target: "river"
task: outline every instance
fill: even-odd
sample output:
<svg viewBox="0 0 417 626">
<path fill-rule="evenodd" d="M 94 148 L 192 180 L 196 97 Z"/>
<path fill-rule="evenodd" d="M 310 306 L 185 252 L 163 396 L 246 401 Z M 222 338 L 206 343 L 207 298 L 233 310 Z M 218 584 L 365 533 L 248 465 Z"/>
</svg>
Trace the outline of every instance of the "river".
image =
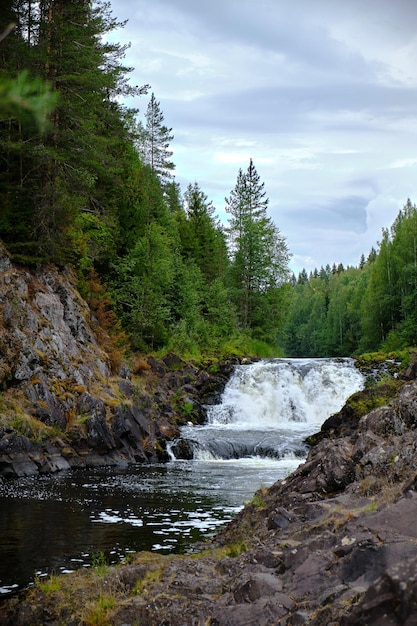
<svg viewBox="0 0 417 626">
<path fill-rule="evenodd" d="M 208 420 L 205 426 L 185 426 L 181 432 L 181 439 L 170 446 L 171 461 L 163 465 L 140 465 L 123 468 L 103 468 L 65 472 L 55 475 L 0 481 L 0 597 L 10 595 L 52 573 L 64 573 L 102 561 L 115 564 L 137 550 L 179 553 L 190 552 L 196 542 L 214 536 L 224 524 L 230 521 L 259 488 L 286 476 L 302 462 L 307 452 L 304 438 L 318 430 L 327 417 L 340 409 L 349 395 L 363 387 L 364 379 L 350 359 L 272 359 L 237 367 L 226 387 L 220 404 L 208 408 Z"/>
</svg>

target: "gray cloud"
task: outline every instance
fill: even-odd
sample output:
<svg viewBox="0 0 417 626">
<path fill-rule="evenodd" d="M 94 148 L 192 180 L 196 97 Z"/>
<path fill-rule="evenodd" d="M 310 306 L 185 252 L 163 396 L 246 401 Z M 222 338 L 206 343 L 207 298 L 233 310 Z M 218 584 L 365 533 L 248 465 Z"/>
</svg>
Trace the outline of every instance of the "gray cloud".
<svg viewBox="0 0 417 626">
<path fill-rule="evenodd" d="M 375 121 L 388 116 L 394 120 L 410 117 L 415 118 L 417 114 L 417 87 L 389 87 L 380 84 L 352 83 L 321 84 L 312 86 L 274 86 L 255 89 L 245 89 L 231 93 L 220 92 L 210 96 L 202 96 L 188 102 L 167 100 L 165 109 L 182 124 L 236 128 L 240 128 L 250 120 L 250 129 L 254 132 L 278 133 L 290 130 L 302 130 L 307 133 L 317 131 L 317 123 L 322 127 L 335 128 L 334 116 L 339 112 L 362 113 L 365 117 L 359 125 L 354 119 L 340 122 L 340 127 L 346 126 L 348 130 L 371 130 L 370 121 Z M 322 120 L 313 124 L 311 118 L 320 113 L 325 116 Z M 383 130 L 389 130 L 384 119 Z"/>
<path fill-rule="evenodd" d="M 347 196 L 343 198 L 337 198 L 330 200 L 325 204 L 312 204 L 304 208 L 298 209 L 293 217 L 295 222 L 309 224 L 312 232 L 325 229 L 334 230 L 349 230 L 350 232 L 360 234 L 366 232 L 367 222 L 367 207 L 370 199 L 357 196 Z"/>
<path fill-rule="evenodd" d="M 120 19 L 130 19 L 126 28 L 114 36 L 133 41 L 126 62 L 135 67 L 132 83 L 150 83 L 175 137 L 173 147 L 178 179 L 182 186 L 197 180 L 224 218 L 224 198 L 235 185 L 238 168 L 246 168 L 251 156 L 266 185 L 272 215 L 294 253 L 293 269 L 312 268 L 331 262 L 356 263 L 379 239 L 382 226 L 389 226 L 408 196 L 417 200 L 417 67 L 415 63 L 417 52 L 417 3 L 413 0 L 351 0 L 342 3 L 331 0 L 258 0 L 215 0 L 199 3 L 194 0 L 168 0 L 140 1 L 112 0 L 113 13 Z M 146 98 L 131 103 L 146 111 Z"/>
</svg>

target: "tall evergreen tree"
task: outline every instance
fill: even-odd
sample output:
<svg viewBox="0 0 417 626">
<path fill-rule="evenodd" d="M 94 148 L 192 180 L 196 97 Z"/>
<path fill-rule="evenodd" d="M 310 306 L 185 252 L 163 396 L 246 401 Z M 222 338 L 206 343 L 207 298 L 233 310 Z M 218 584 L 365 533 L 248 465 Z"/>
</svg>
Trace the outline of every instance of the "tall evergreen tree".
<svg viewBox="0 0 417 626">
<path fill-rule="evenodd" d="M 260 319 L 267 315 L 265 294 L 270 290 L 278 287 L 289 278 L 288 264 L 289 260 L 289 252 L 284 238 L 267 214 L 268 199 L 262 183 L 251 158 L 246 174 L 239 170 L 236 184 L 230 195 L 226 200 L 226 210 L 230 215 L 227 231 L 229 246 L 232 258 L 232 272 L 237 303 L 242 327 L 248 329 L 258 327 Z"/>
<path fill-rule="evenodd" d="M 172 172 L 175 168 L 174 163 L 170 160 L 173 153 L 169 148 L 170 144 L 174 137 L 172 134 L 172 128 L 168 128 L 164 123 L 164 115 L 160 107 L 160 102 L 156 100 L 154 93 L 152 93 L 146 112 L 146 125 L 143 138 L 144 146 L 144 155 L 145 161 L 157 174 L 163 185 L 167 184 L 172 178 Z"/>
<path fill-rule="evenodd" d="M 111 190 L 119 165 L 121 143 L 128 137 L 127 126 L 124 122 L 125 110 L 118 102 L 118 96 L 133 93 L 126 81 L 127 68 L 120 64 L 126 47 L 117 44 L 109 44 L 104 41 L 106 34 L 120 25 L 111 17 L 108 3 L 77 0 L 69 3 L 62 0 L 43 0 L 39 2 L 24 2 L 20 0 L 8 3 L 18 25 L 14 38 L 18 55 L 8 55 L 7 71 L 11 73 L 23 65 L 31 73 L 48 81 L 59 95 L 58 103 L 51 118 L 49 131 L 42 136 L 22 128 L 12 119 L 2 121 L 0 127 L 0 153 L 6 156 L 8 163 L 3 189 L 8 189 L 9 195 L 4 218 L 0 226 L 0 235 L 13 250 L 21 253 L 29 244 L 32 256 L 36 250 L 41 257 L 52 260 L 64 260 L 66 252 L 72 248 L 71 241 L 79 212 L 88 211 L 108 220 L 112 219 L 112 201 Z M 20 225 L 21 233 L 15 229 L 16 221 Z"/>
</svg>

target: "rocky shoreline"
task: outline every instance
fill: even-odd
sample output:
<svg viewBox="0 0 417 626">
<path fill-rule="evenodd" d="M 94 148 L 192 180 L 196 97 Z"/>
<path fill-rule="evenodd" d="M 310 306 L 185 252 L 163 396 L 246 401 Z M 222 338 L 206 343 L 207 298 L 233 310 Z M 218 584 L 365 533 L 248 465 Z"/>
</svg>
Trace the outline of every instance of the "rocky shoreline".
<svg viewBox="0 0 417 626">
<path fill-rule="evenodd" d="M 215 541 L 203 546 L 198 554 L 183 556 L 137 553 L 128 564 L 64 576 L 36 586 L 25 594 L 3 603 L 0 610 L 0 623 L 5 625 L 54 624 L 86 625 L 96 623 L 123 626 L 139 624 L 173 626 L 193 625 L 230 626 L 282 624 L 287 625 L 309 624 L 313 626 L 398 625 L 410 626 L 417 623 L 417 471 L 415 462 L 417 445 L 417 381 L 402 379 L 399 394 L 387 404 L 361 416 L 348 405 L 325 423 L 305 462 L 286 479 L 258 492 L 246 507 Z M 101 610 L 100 621 L 94 621 Z"/>
<path fill-rule="evenodd" d="M 66 387 L 72 397 L 71 404 L 75 419 L 61 430 L 56 428 L 43 430 L 41 436 L 37 435 L 32 419 L 18 423 L 16 428 L 14 419 L 9 426 L 5 419 L 0 429 L 0 478 L 13 478 L 85 467 L 118 466 L 134 463 L 155 463 L 168 461 L 167 443 L 178 436 L 180 426 L 190 422 L 201 423 L 205 420 L 205 406 L 217 401 L 218 397 L 227 381 L 232 364 L 224 363 L 218 365 L 216 374 L 209 374 L 206 370 L 186 363 L 174 355 L 169 355 L 159 361 L 150 356 L 142 361 L 146 371 L 141 375 L 141 391 L 127 368 L 125 378 L 112 377 L 111 383 L 99 385 L 93 393 L 73 391 L 72 385 Z M 62 414 L 57 397 L 51 392 L 50 381 L 42 377 L 43 381 L 19 390 L 20 406 L 25 403 L 23 395 L 36 395 L 33 402 L 26 410 L 30 417 L 40 421 L 37 399 L 41 393 L 47 400 L 42 402 L 41 412 L 49 416 L 52 411 Z M 9 395 L 13 398 L 13 393 L 9 388 Z"/>
</svg>

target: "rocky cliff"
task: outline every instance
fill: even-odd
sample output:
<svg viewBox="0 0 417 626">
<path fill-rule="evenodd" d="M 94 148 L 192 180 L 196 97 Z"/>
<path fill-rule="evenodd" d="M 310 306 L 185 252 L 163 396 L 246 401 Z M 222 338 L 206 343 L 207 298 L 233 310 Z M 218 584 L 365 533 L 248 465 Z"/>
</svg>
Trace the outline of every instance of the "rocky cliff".
<svg viewBox="0 0 417 626">
<path fill-rule="evenodd" d="M 77 290 L 75 277 L 68 269 L 42 268 L 31 271 L 15 266 L 4 248 L 0 246 L 0 476 L 24 476 L 44 472 L 52 472 L 74 467 L 132 462 L 149 462 L 166 459 L 166 442 L 177 434 L 178 426 L 189 420 L 199 421 L 205 418 L 200 401 L 210 402 L 209 396 L 226 381 L 226 373 L 212 376 L 172 355 L 159 362 L 152 358 L 135 360 L 122 366 L 118 375 L 112 375 L 108 356 L 97 340 L 91 311 Z"/>
</svg>

